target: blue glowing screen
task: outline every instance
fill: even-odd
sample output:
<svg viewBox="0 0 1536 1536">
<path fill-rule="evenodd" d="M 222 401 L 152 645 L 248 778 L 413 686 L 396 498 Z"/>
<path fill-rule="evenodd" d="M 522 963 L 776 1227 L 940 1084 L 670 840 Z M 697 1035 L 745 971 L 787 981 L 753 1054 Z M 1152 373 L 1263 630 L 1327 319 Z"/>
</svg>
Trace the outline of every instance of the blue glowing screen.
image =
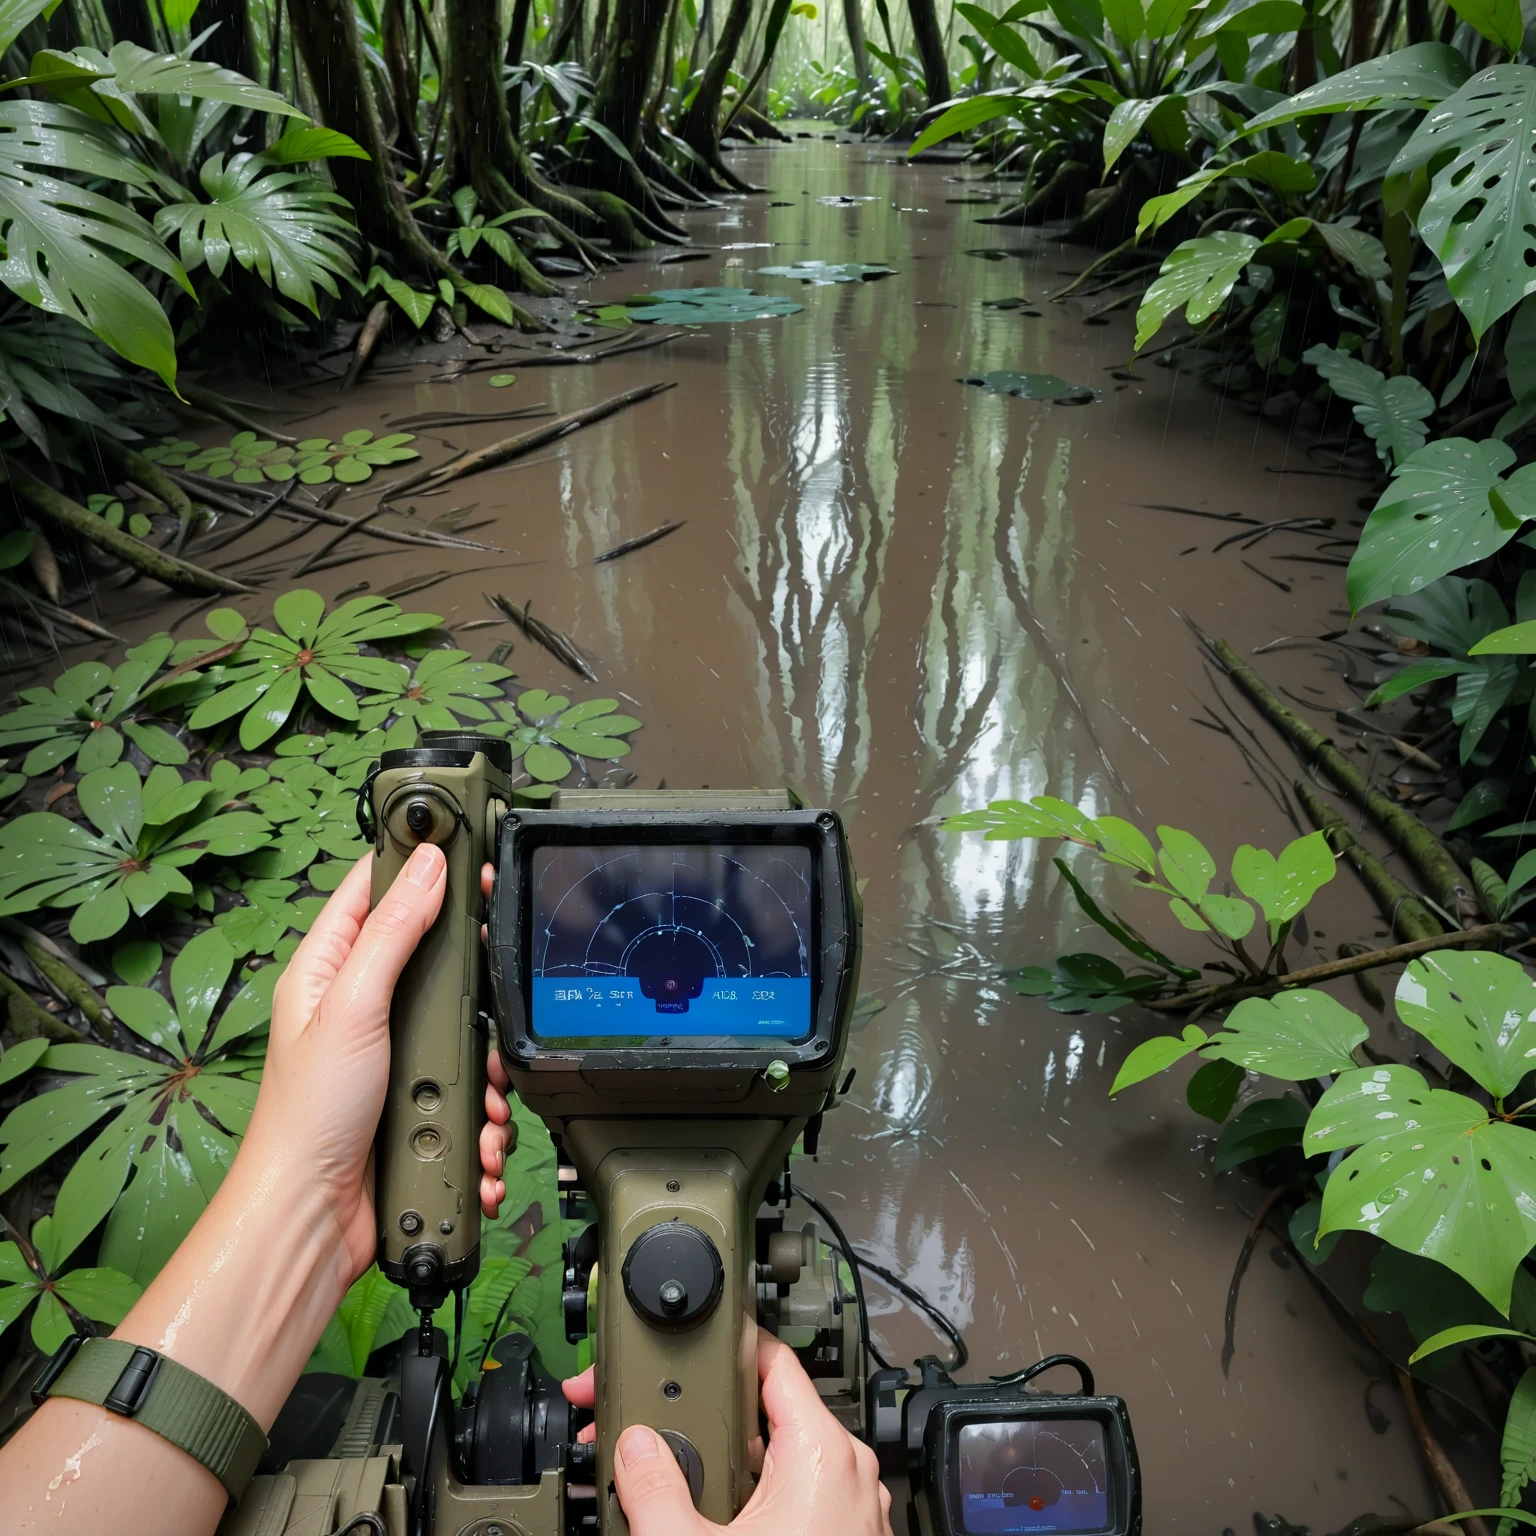
<svg viewBox="0 0 1536 1536">
<path fill-rule="evenodd" d="M 1012 1536 L 1019 1532 L 1093 1533 L 1106 1530 L 1110 1523 L 1110 1500 L 1106 1478 L 1105 1428 L 1096 1420 L 1052 1418 L 963 1425 L 958 1446 L 963 1529 L 970 1536 Z"/>
</svg>

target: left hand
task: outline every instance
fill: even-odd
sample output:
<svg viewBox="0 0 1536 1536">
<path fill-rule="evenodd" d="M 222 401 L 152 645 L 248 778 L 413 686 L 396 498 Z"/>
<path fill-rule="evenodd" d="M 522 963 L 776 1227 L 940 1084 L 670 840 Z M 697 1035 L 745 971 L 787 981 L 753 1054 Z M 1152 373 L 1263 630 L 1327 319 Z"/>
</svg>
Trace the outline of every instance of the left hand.
<svg viewBox="0 0 1536 1536">
<path fill-rule="evenodd" d="M 446 859 L 436 845 L 420 844 L 377 907 L 369 911 L 372 856 L 360 859 L 321 911 L 277 984 L 266 1064 L 258 1100 L 242 1147 L 241 1163 L 263 1169 L 266 1180 L 295 1176 L 322 1198 L 344 1243 L 353 1280 L 369 1266 L 375 1254 L 371 1153 L 388 1086 L 390 1000 L 402 969 L 439 912 L 446 889 Z"/>
</svg>

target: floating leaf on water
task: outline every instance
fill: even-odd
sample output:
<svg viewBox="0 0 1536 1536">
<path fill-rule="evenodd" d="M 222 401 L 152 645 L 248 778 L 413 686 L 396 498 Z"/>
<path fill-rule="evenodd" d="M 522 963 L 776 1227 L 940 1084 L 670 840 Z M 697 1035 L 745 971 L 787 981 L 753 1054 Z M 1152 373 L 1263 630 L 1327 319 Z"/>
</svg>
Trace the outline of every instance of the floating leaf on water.
<svg viewBox="0 0 1536 1536">
<path fill-rule="evenodd" d="M 818 197 L 817 202 L 824 205 L 835 206 L 851 206 L 866 202 L 871 202 L 881 200 L 875 195 L 859 195 L 838 194 Z"/>
<path fill-rule="evenodd" d="M 960 382 L 980 387 L 990 392 L 1010 395 L 1028 400 L 1050 400 L 1071 404 L 1087 404 L 1097 399 L 1099 392 L 1091 387 L 1073 384 L 1053 374 L 1007 371 L 996 371 L 962 378 Z"/>
<path fill-rule="evenodd" d="M 495 374 L 489 380 L 490 387 L 499 389 L 511 386 L 516 380 L 516 374 Z"/>
<path fill-rule="evenodd" d="M 984 260 L 993 262 L 1005 260 L 1012 253 L 1001 248 L 993 247 L 967 249 L 964 254 Z"/>
<path fill-rule="evenodd" d="M 981 301 L 984 308 L 1006 311 L 1022 310 L 1033 313 L 1033 303 L 1024 296 L 1011 296 L 998 299 L 989 299 Z"/>
<path fill-rule="evenodd" d="M 804 260 L 785 266 L 778 266 L 756 269 L 759 275 L 777 276 L 794 279 L 810 285 L 825 285 L 876 280 L 894 274 L 894 270 L 884 265 L 853 262 L 849 263 L 831 263 L 819 260 Z"/>
<path fill-rule="evenodd" d="M 627 301 L 633 319 L 646 323 L 694 325 L 748 321 L 799 313 L 804 306 L 782 297 L 755 294 L 750 288 L 701 288 L 662 290 L 634 297 Z"/>
<path fill-rule="evenodd" d="M 282 444 L 247 430 L 233 435 L 228 444 L 204 447 L 187 440 L 168 439 L 143 451 L 152 462 L 242 484 L 289 481 L 296 477 L 304 484 L 326 484 L 334 479 L 357 484 L 370 478 L 375 468 L 418 458 L 418 452 L 407 445 L 415 441 L 413 433 L 396 433 L 377 438 L 369 428 L 348 430 L 338 441 L 320 437 Z"/>
</svg>

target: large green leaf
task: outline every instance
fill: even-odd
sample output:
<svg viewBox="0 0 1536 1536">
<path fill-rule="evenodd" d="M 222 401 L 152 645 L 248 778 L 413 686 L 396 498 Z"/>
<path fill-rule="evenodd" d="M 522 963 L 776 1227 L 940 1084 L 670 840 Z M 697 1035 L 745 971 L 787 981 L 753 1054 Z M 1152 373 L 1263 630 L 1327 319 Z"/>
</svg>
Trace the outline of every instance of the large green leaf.
<svg viewBox="0 0 1536 1536">
<path fill-rule="evenodd" d="M 1230 1171 L 1244 1163 L 1279 1152 L 1300 1142 L 1307 1117 L 1306 1106 L 1293 1097 L 1287 1095 L 1277 1098 L 1261 1099 L 1246 1105 L 1226 1127 L 1218 1139 L 1214 1164 L 1216 1172 Z"/>
<path fill-rule="evenodd" d="M 1310 115 L 1396 106 L 1431 107 L 1451 95 L 1465 83 L 1471 71 L 1461 51 L 1445 43 L 1421 43 L 1349 68 L 1256 115 L 1243 125 L 1245 135 Z"/>
<path fill-rule="evenodd" d="M 1106 176 L 1120 157 L 1149 124 L 1150 119 L 1164 109 L 1171 113 L 1182 109 L 1184 97 L 1176 93 L 1145 98 L 1128 98 L 1115 106 L 1103 131 L 1104 172 Z"/>
<path fill-rule="evenodd" d="M 58 5 L 58 0 L 0 0 L 0 54 L 9 49 L 24 30 L 44 12 L 50 12 Z"/>
<path fill-rule="evenodd" d="M 367 152 L 346 134 L 331 128 L 290 123 L 281 137 L 261 152 L 259 158 L 272 165 L 288 165 L 338 157 L 369 159 Z"/>
<path fill-rule="evenodd" d="M 144 219 L 120 201 L 43 172 L 58 168 L 138 187 L 147 181 L 145 170 L 120 151 L 109 134 L 82 112 L 54 103 L 32 100 L 0 103 L 0 226 L 4 231 L 4 258 L 0 262 L 0 280 L 20 297 L 46 311 L 78 319 L 119 354 L 174 383 L 176 363 L 172 333 L 163 308 L 149 290 L 118 263 L 120 257 L 145 262 L 191 290 L 184 271 Z"/>
<path fill-rule="evenodd" d="M 1528 620 L 1521 623 L 1491 631 L 1470 648 L 1469 655 L 1476 656 L 1492 654 L 1509 655 L 1525 655 L 1536 654 L 1536 620 Z"/>
<path fill-rule="evenodd" d="M 352 234 L 352 225 L 333 210 L 349 205 L 307 173 L 269 170 L 258 157 L 241 154 L 226 163 L 216 154 L 201 166 L 200 181 L 208 202 L 182 201 L 159 210 L 154 227 L 163 239 L 176 241 L 184 265 L 190 272 L 205 264 L 215 278 L 222 278 L 231 259 L 292 300 L 317 313 L 316 286 L 337 298 L 337 276 L 352 277 L 355 269 L 343 239 Z"/>
<path fill-rule="evenodd" d="M 1368 1037 L 1369 1029 L 1359 1017 L 1324 992 L 1304 989 L 1284 992 L 1270 998 L 1248 998 L 1239 1002 L 1225 1021 L 1223 1030 L 1201 1049 L 1204 1057 L 1229 1061 L 1246 1069 L 1294 1082 L 1351 1071 L 1358 1067 L 1352 1052 Z"/>
<path fill-rule="evenodd" d="M 1278 151 L 1263 151 L 1229 164 L 1205 168 L 1184 179 L 1170 192 L 1143 202 L 1138 217 L 1136 235 L 1138 241 L 1146 231 L 1161 229 L 1173 216 L 1217 182 L 1227 179 L 1258 181 L 1286 193 L 1306 192 L 1316 186 L 1316 172 L 1308 162 Z"/>
<path fill-rule="evenodd" d="M 1501 549 L 1519 529 L 1520 519 L 1536 511 L 1529 501 L 1536 488 L 1536 474 L 1528 467 L 1501 481 L 1500 475 L 1515 461 L 1515 452 L 1500 441 L 1448 438 L 1424 445 L 1396 467 L 1392 482 L 1369 515 L 1345 580 L 1352 613 L 1385 597 L 1411 594 L 1464 566 L 1470 565 Z M 1500 495 L 1500 507 L 1495 506 L 1491 493 Z"/>
<path fill-rule="evenodd" d="M 1536 1068 L 1536 983 L 1514 959 L 1488 952 L 1447 950 L 1412 961 L 1399 981 L 1395 996 L 1400 1017 L 1499 1101 L 1513 1093 L 1524 1075 Z"/>
<path fill-rule="evenodd" d="M 1133 1049 L 1122 1064 L 1110 1089 L 1111 1097 L 1126 1088 L 1162 1072 L 1202 1047 L 1208 1041 L 1205 1032 L 1196 1025 L 1185 1025 L 1182 1037 L 1160 1036 L 1143 1042 Z"/>
<path fill-rule="evenodd" d="M 1303 1141 L 1309 1155 L 1356 1148 L 1327 1179 L 1319 1235 L 1336 1230 L 1360 1230 L 1448 1266 L 1507 1316 L 1515 1269 L 1536 1240 L 1536 1214 L 1528 1194 L 1536 1178 L 1536 1134 L 1521 1126 L 1491 1120 L 1484 1107 L 1461 1094 L 1430 1088 L 1419 1073 L 1402 1065 L 1375 1066 L 1343 1074 L 1312 1111 Z"/>
<path fill-rule="evenodd" d="M 1232 860 L 1233 877 L 1239 889 L 1261 906 L 1272 933 L 1282 923 L 1293 920 L 1306 906 L 1319 889 L 1333 878 L 1336 865 L 1325 836 L 1319 831 L 1291 841 L 1277 856 L 1249 845 L 1240 846 Z"/>
<path fill-rule="evenodd" d="M 1442 263 L 1450 291 L 1477 339 L 1528 293 L 1536 290 L 1536 221 L 1536 67 L 1511 63 L 1496 65 L 1473 76 L 1454 95 L 1427 114 L 1390 167 L 1390 175 L 1400 176 L 1427 165 L 1431 170 L 1430 190 L 1417 219 L 1421 237 Z"/>
<path fill-rule="evenodd" d="M 1176 248 L 1164 262 L 1158 277 L 1144 295 L 1137 313 L 1136 351 L 1145 347 L 1169 316 L 1185 305 L 1187 322 L 1195 326 L 1210 318 L 1226 300 L 1260 243 L 1258 237 L 1233 231 L 1221 231 L 1215 234 L 1187 241 Z"/>
<path fill-rule="evenodd" d="M 1519 52 L 1523 41 L 1524 25 L 1520 0 L 1449 0 L 1451 8 L 1466 22 L 1484 37 L 1503 48 L 1513 56 Z"/>
<path fill-rule="evenodd" d="M 1517 1507 L 1529 1481 L 1536 1476 L 1536 1367 L 1524 1372 L 1512 1395 L 1507 1411 L 1500 1452 L 1502 1475 L 1500 1503 L 1507 1507 Z"/>
<path fill-rule="evenodd" d="M 1317 343 L 1303 354 L 1303 360 L 1312 364 L 1339 396 L 1353 403 L 1355 417 L 1376 446 L 1377 452 L 1388 468 L 1403 462 L 1426 443 L 1427 435 L 1426 421 L 1435 409 L 1435 398 L 1422 383 L 1407 374 L 1389 378 L 1376 369 L 1332 347 Z"/>
</svg>

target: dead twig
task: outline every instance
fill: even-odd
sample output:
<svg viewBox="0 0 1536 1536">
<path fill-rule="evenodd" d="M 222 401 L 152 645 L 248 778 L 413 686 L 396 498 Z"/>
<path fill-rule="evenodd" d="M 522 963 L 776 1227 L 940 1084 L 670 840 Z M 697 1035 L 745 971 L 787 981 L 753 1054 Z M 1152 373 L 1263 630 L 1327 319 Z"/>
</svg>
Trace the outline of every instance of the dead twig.
<svg viewBox="0 0 1536 1536">
<path fill-rule="evenodd" d="M 349 388 L 355 385 L 362 371 L 372 356 L 389 316 L 388 301 L 380 300 L 370 310 L 358 334 L 355 350 L 344 378 L 339 388 Z"/>
<path fill-rule="evenodd" d="M 547 650 L 577 675 L 589 682 L 599 681 L 597 675 L 587 660 L 568 637 L 530 615 L 531 602 L 520 609 L 503 595 L 486 592 L 484 596 L 491 606 L 506 616 L 530 639 Z"/>
<path fill-rule="evenodd" d="M 294 568 L 293 577 L 297 578 L 315 567 L 343 541 L 355 532 L 364 531 L 372 520 L 388 509 L 388 504 L 382 500 L 372 509 L 361 515 L 347 526 L 339 529 Z"/>
<path fill-rule="evenodd" d="M 596 555 L 593 560 L 593 564 L 608 562 L 649 545 L 661 539 L 685 525 L 687 519 L 679 521 L 667 521 L 646 533 L 620 543 Z"/>
</svg>

